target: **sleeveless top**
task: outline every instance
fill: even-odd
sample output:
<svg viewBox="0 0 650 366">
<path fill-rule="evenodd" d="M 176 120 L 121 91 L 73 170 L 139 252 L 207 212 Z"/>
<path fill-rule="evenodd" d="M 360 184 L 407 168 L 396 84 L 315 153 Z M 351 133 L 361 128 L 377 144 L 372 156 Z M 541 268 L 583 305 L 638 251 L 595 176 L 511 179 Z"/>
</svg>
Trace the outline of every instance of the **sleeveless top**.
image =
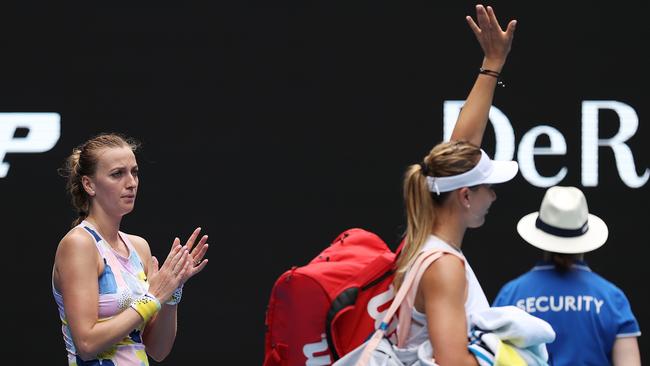
<svg viewBox="0 0 650 366">
<path fill-rule="evenodd" d="M 104 263 L 104 269 L 98 278 L 99 291 L 98 312 L 98 322 L 105 321 L 120 313 L 130 306 L 131 302 L 148 291 L 148 285 L 142 261 L 127 236 L 123 232 L 118 232 L 120 238 L 127 246 L 129 253 L 128 259 L 113 250 L 111 246 L 100 236 L 98 231 L 86 221 L 78 225 L 92 237 Z M 62 331 L 70 366 L 98 365 L 125 366 L 148 366 L 148 361 L 141 335 L 144 328 L 144 323 L 134 330 L 126 337 L 116 344 L 96 355 L 96 360 L 84 361 L 78 356 L 65 315 L 64 305 L 62 296 L 52 283 L 53 292 L 62 324 Z"/>
<path fill-rule="evenodd" d="M 453 252 L 457 252 L 464 260 L 464 266 L 468 289 L 467 294 L 467 298 L 464 305 L 465 309 L 468 331 L 469 333 L 469 317 L 471 313 L 487 309 L 490 307 L 489 303 L 472 269 L 463 254 L 457 249 L 453 247 L 434 235 L 430 235 L 426 242 L 423 245 L 421 252 L 436 249 L 441 249 Z M 406 348 L 417 346 L 425 341 L 429 340 L 426 315 L 413 308 L 411 325 L 407 342 L 405 344 Z"/>
</svg>

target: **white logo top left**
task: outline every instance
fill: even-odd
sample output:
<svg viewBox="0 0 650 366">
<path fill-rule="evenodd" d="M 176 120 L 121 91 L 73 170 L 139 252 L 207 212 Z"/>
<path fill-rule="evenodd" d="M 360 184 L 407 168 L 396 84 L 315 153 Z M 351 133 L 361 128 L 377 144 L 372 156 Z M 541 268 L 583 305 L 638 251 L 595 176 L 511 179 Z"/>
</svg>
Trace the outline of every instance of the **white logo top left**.
<svg viewBox="0 0 650 366">
<path fill-rule="evenodd" d="M 60 137 L 60 120 L 61 118 L 59 113 L 48 112 L 46 113 L 0 113 L 0 178 L 6 177 L 10 166 L 8 162 L 4 162 L 5 155 L 8 153 L 40 153 L 48 151 L 55 146 Z M 24 136 L 17 136 L 16 133 L 19 129 L 26 129 L 28 133 Z"/>
</svg>

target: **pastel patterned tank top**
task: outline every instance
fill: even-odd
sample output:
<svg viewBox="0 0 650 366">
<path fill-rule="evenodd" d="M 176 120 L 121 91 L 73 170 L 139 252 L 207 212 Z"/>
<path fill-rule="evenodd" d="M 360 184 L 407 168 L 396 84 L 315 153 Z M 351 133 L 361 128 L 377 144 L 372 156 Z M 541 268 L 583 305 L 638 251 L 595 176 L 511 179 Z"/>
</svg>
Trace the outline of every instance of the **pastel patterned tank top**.
<svg viewBox="0 0 650 366">
<path fill-rule="evenodd" d="M 100 236 L 98 231 L 84 220 L 78 227 L 83 228 L 93 239 L 104 262 L 104 270 L 98 278 L 99 292 L 98 316 L 100 322 L 107 320 L 128 308 L 133 300 L 147 292 L 149 286 L 146 280 L 143 263 L 127 236 L 119 231 L 119 236 L 128 248 L 129 254 L 127 258 L 114 251 L 110 245 Z M 68 356 L 68 365 L 83 366 L 93 365 L 112 366 L 148 366 L 148 360 L 141 336 L 144 324 L 134 330 L 119 343 L 97 355 L 96 359 L 84 362 L 78 355 L 65 316 L 63 297 L 52 284 L 53 292 L 62 324 L 62 332 Z"/>
</svg>

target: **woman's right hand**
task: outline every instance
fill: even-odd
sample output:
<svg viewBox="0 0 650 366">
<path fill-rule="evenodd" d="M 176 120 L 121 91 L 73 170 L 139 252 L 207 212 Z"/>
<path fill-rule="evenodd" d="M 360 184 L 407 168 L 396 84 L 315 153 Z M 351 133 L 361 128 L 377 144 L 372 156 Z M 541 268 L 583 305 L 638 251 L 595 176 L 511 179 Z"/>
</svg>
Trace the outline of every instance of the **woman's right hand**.
<svg viewBox="0 0 650 366">
<path fill-rule="evenodd" d="M 163 264 L 159 269 L 159 264 L 155 256 L 152 256 L 152 261 L 148 277 L 149 287 L 149 293 L 153 295 L 162 303 L 168 300 L 174 291 L 182 284 L 182 280 L 193 263 L 189 259 L 189 251 L 184 247 L 180 245 L 180 238 L 175 238 L 171 249 Z"/>
</svg>

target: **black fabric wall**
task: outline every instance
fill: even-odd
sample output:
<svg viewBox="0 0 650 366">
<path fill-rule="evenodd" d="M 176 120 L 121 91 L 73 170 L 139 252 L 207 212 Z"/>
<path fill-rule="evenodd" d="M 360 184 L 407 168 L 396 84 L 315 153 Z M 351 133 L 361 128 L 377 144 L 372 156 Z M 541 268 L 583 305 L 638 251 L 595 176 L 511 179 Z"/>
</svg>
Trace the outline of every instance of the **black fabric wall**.
<svg viewBox="0 0 650 366">
<path fill-rule="evenodd" d="M 394 247 L 403 228 L 401 178 L 406 165 L 419 161 L 443 136 L 443 102 L 464 99 L 477 74 L 483 55 L 463 17 L 474 14 L 472 2 L 449 1 L 415 5 L 391 2 L 231 2 L 214 4 L 97 2 L 2 3 L 0 29 L 0 112 L 59 112 L 61 133 L 53 148 L 44 152 L 11 152 L 8 145 L 29 137 L 30 129 L 0 126 L 0 149 L 10 169 L 0 182 L 4 256 L 3 261 L 5 332 L 11 340 L 3 359 L 26 365 L 48 361 L 64 365 L 65 353 L 50 282 L 54 251 L 75 216 L 56 170 L 74 146 L 96 133 L 117 130 L 144 142 L 139 158 L 141 183 L 135 210 L 123 220 L 122 230 L 146 237 L 158 258 L 165 256 L 174 236 L 186 237 L 197 225 L 210 235 L 209 266 L 188 284 L 179 311 L 179 332 L 173 352 L 162 365 L 223 364 L 222 358 L 236 359 L 241 364 L 261 364 L 263 354 L 264 314 L 273 281 L 288 267 L 306 263 L 343 229 L 359 226 L 376 232 Z M 642 177 L 648 167 L 648 106 L 647 5 L 625 0 L 606 4 L 586 2 L 545 2 L 543 8 L 524 2 L 492 2 L 502 23 L 515 17 L 519 22 L 511 56 L 502 75 L 508 87 L 497 91 L 494 103 L 514 127 L 515 159 L 524 136 L 539 125 L 553 126 L 566 140 L 566 155 L 536 157 L 538 173 L 549 178 L 566 166 L 566 175 L 559 184 L 579 186 L 587 194 L 590 210 L 608 222 L 611 236 L 604 247 L 586 256 L 593 269 L 625 290 L 643 330 L 647 330 L 650 304 L 643 282 L 650 274 L 646 264 L 648 183 L 632 188 L 621 178 L 612 148 L 598 147 L 598 184 L 583 185 L 583 101 L 616 101 L 631 107 L 640 122 L 626 142 L 633 156 L 621 170 Z M 522 241 L 514 228 L 521 215 L 537 210 L 545 190 L 521 175 L 497 189 L 498 197 L 483 228 L 468 231 L 463 248 L 491 301 L 503 283 L 530 268 L 539 252 Z M 598 114 L 599 138 L 609 139 L 634 120 L 605 109 Z M 492 127 L 488 127 L 484 148 L 493 155 L 498 145 Z M 639 338 L 644 361 L 650 358 L 644 338 Z M 550 138 L 541 136 L 536 147 L 549 146 Z"/>
</svg>

